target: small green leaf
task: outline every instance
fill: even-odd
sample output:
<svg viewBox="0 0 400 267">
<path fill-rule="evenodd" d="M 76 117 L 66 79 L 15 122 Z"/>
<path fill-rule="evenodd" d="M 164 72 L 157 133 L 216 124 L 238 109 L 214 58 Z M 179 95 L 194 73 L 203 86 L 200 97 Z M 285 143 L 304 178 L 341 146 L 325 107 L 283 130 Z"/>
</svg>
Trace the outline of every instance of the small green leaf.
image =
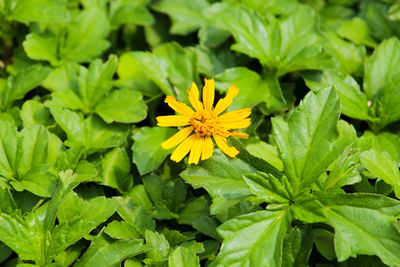
<svg viewBox="0 0 400 267">
<path fill-rule="evenodd" d="M 140 236 L 139 235 L 135 227 L 130 224 L 123 221 L 113 221 L 107 225 L 104 229 L 104 233 L 105 233 L 112 238 L 117 239 L 136 239 Z"/>
<path fill-rule="evenodd" d="M 152 128 L 148 127 L 143 127 L 133 136 L 134 142 L 132 149 L 133 152 L 132 157 L 133 161 L 136 165 L 141 175 L 145 174 L 158 168 L 164 160 L 171 152 L 173 150 L 165 150 L 161 147 L 161 143 L 166 140 L 175 133 L 175 129 L 156 127 Z"/>
<path fill-rule="evenodd" d="M 309 259 L 313 246 L 313 234 L 312 230 L 310 226 L 296 226 L 289 229 L 285 236 L 283 247 L 282 266 L 295 267 L 304 267 L 308 266 Z"/>
<path fill-rule="evenodd" d="M 384 181 L 388 184 L 394 187 L 396 195 L 399 199 L 400 195 L 400 174 L 398 164 L 391 158 L 389 154 L 385 152 L 381 153 L 373 149 L 371 150 L 365 151 L 360 154 L 360 158 L 361 164 L 365 166 L 369 170 L 372 175 L 376 176 Z"/>
<path fill-rule="evenodd" d="M 107 236 L 101 231 L 97 236 L 92 242 L 88 249 L 82 257 L 73 265 L 77 267 L 88 266 L 113 266 L 121 264 L 121 262 L 127 258 L 143 253 L 143 240 L 138 239 L 128 240 L 119 240 L 115 241 Z"/>
<path fill-rule="evenodd" d="M 191 249 L 179 246 L 170 254 L 168 261 L 168 266 L 171 267 L 179 267 L 183 266 L 192 267 L 200 267 L 200 264 L 199 259 L 196 255 L 196 253 Z"/>
<path fill-rule="evenodd" d="M 142 120 L 146 117 L 147 113 L 147 105 L 143 102 L 141 93 L 128 89 L 120 89 L 112 92 L 107 96 L 102 99 L 97 105 L 95 109 L 96 113 L 101 117 L 108 123 L 114 122 L 127 123 L 133 123 L 138 122 Z"/>
<path fill-rule="evenodd" d="M 103 179 L 102 184 L 115 188 L 122 192 L 127 192 L 131 190 L 133 183 L 133 178 L 130 174 L 130 160 L 127 153 L 125 149 L 121 148 L 115 148 L 104 155 L 102 160 L 103 172 Z"/>
</svg>

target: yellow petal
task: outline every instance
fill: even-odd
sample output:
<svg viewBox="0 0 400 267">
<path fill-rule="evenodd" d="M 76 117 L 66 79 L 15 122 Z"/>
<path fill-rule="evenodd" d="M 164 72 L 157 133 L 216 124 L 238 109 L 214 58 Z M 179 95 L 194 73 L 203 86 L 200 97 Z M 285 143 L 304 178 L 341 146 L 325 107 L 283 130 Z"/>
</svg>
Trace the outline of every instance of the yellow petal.
<svg viewBox="0 0 400 267">
<path fill-rule="evenodd" d="M 190 136 L 181 143 L 178 146 L 171 155 L 171 160 L 178 162 L 180 161 L 188 154 L 192 147 L 196 138 L 197 138 L 195 134 L 193 134 Z"/>
<path fill-rule="evenodd" d="M 166 103 L 174 110 L 178 113 L 182 115 L 186 116 L 190 118 L 194 113 L 194 111 L 189 107 L 185 104 L 176 100 L 175 97 L 171 96 L 167 96 L 165 99 L 165 103 Z"/>
<path fill-rule="evenodd" d="M 251 114 L 251 108 L 243 108 L 245 109 L 241 109 L 233 111 L 228 112 L 218 117 L 218 121 L 223 122 L 231 122 L 245 119 L 246 118 Z"/>
<path fill-rule="evenodd" d="M 219 122 L 219 125 L 223 127 L 223 128 L 230 129 L 239 129 L 248 127 L 251 123 L 251 119 L 249 118 L 241 120 L 230 122 Z"/>
<path fill-rule="evenodd" d="M 178 132 L 162 143 L 161 142 L 161 147 L 166 150 L 172 148 L 176 146 L 187 138 L 193 130 L 193 127 L 186 127 Z"/>
<path fill-rule="evenodd" d="M 219 100 L 216 105 L 214 111 L 216 115 L 218 115 L 224 111 L 230 106 L 233 101 L 234 97 L 239 93 L 239 88 L 234 85 L 232 85 L 228 90 L 228 91 L 225 97 Z"/>
<path fill-rule="evenodd" d="M 201 156 L 201 160 L 205 160 L 211 158 L 211 157 L 213 153 L 213 145 L 214 147 L 211 137 L 207 136 L 206 135 L 205 140 L 203 146 L 202 154 Z"/>
<path fill-rule="evenodd" d="M 239 138 L 248 139 L 249 135 L 247 133 L 239 132 L 234 131 L 236 132 L 232 132 L 231 131 L 230 136 L 238 137 Z"/>
<path fill-rule="evenodd" d="M 236 148 L 228 145 L 227 143 L 227 139 L 218 135 L 213 135 L 215 141 L 218 147 L 226 154 L 231 157 L 235 157 L 239 152 Z"/>
<path fill-rule="evenodd" d="M 167 127 L 174 127 L 190 125 L 190 120 L 188 117 L 180 115 L 168 115 L 166 116 L 160 116 L 156 117 L 157 123 L 158 126 Z"/>
<path fill-rule="evenodd" d="M 195 140 L 189 155 L 189 158 L 188 163 L 191 164 L 198 164 L 203 148 L 204 141 L 204 137 L 197 137 Z"/>
<path fill-rule="evenodd" d="M 205 79 L 205 84 L 203 88 L 203 98 L 204 108 L 210 111 L 212 110 L 213 102 L 214 104 L 215 88 L 214 79 Z"/>
<path fill-rule="evenodd" d="M 200 111 L 203 110 L 203 105 L 199 99 L 199 91 L 197 85 L 193 82 L 192 81 L 192 85 L 190 90 L 187 90 L 188 96 L 188 98 L 191 104 L 195 109 L 196 111 Z"/>
</svg>

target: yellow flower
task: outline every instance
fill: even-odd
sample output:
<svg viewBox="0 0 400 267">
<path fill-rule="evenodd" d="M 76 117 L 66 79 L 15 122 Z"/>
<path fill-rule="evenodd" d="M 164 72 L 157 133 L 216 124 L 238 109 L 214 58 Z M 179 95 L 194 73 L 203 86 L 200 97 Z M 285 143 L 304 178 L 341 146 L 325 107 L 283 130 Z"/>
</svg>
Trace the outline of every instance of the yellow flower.
<svg viewBox="0 0 400 267">
<path fill-rule="evenodd" d="M 194 110 L 189 107 L 185 104 L 176 100 L 174 96 L 167 96 L 165 102 L 180 115 L 157 116 L 157 126 L 170 127 L 189 126 L 182 129 L 161 144 L 162 148 L 169 149 L 178 146 L 171 155 L 171 160 L 179 162 L 190 152 L 189 157 L 189 164 L 198 164 L 199 160 L 206 160 L 212 156 L 214 146 L 212 139 L 223 152 L 231 157 L 235 157 L 239 152 L 235 147 L 228 145 L 227 140 L 228 136 L 233 136 L 247 139 L 248 135 L 246 133 L 229 130 L 235 129 L 246 128 L 251 124 L 251 120 L 247 117 L 251 114 L 251 108 L 246 108 L 228 112 L 221 115 L 229 106 L 233 101 L 234 97 L 238 94 L 239 88 L 233 85 L 229 88 L 225 97 L 219 100 L 215 107 L 213 107 L 215 91 L 214 79 L 205 79 L 205 84 L 203 88 L 203 104 L 199 99 L 199 91 L 195 83 L 192 83 L 191 89 L 187 90 L 188 98 Z"/>
</svg>

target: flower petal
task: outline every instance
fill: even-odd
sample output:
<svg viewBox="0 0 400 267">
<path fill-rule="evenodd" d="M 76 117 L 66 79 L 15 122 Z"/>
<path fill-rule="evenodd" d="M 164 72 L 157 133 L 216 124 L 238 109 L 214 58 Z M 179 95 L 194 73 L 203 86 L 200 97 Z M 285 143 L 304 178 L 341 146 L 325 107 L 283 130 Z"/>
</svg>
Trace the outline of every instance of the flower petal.
<svg viewBox="0 0 400 267">
<path fill-rule="evenodd" d="M 230 135 L 231 136 L 237 137 L 239 138 L 248 139 L 249 135 L 246 133 L 234 131 L 235 132 L 231 132 Z"/>
<path fill-rule="evenodd" d="M 232 86 L 229 88 L 227 93 L 225 97 L 219 100 L 216 105 L 214 111 L 216 115 L 218 115 L 224 111 L 230 106 L 233 101 L 234 97 L 239 93 L 239 88 L 234 85 L 230 85 Z"/>
<path fill-rule="evenodd" d="M 194 113 L 194 111 L 189 107 L 185 104 L 176 100 L 175 97 L 171 96 L 166 96 L 165 101 L 170 107 L 178 113 L 185 116 L 190 118 Z"/>
<path fill-rule="evenodd" d="M 197 85 L 193 82 L 192 81 L 192 85 L 190 90 L 187 90 L 188 98 L 191 104 L 197 112 L 203 110 L 203 105 L 199 99 L 199 91 Z"/>
<path fill-rule="evenodd" d="M 205 139 L 203 146 L 201 158 L 201 160 L 205 160 L 211 158 L 212 154 L 213 154 L 213 150 L 214 146 L 212 140 L 210 136 L 206 136 Z"/>
<path fill-rule="evenodd" d="M 198 164 L 203 149 L 204 141 L 204 137 L 197 137 L 194 142 L 193 146 L 190 152 L 189 157 L 188 163 L 191 164 Z"/>
<path fill-rule="evenodd" d="M 239 152 L 236 148 L 228 145 L 227 143 L 227 139 L 218 135 L 213 135 L 215 141 L 218 147 L 226 154 L 231 157 L 235 157 Z"/>
<path fill-rule="evenodd" d="M 243 108 L 245 109 L 241 109 L 233 111 L 228 112 L 218 117 L 218 121 L 223 122 L 231 122 L 245 119 L 246 118 L 251 114 L 251 108 Z"/>
<path fill-rule="evenodd" d="M 203 88 L 203 98 L 204 108 L 207 110 L 211 111 L 214 102 L 215 92 L 215 86 L 214 79 L 205 79 L 205 84 Z"/>
<path fill-rule="evenodd" d="M 228 122 L 219 122 L 219 125 L 223 127 L 223 128 L 230 129 L 239 129 L 248 127 L 251 123 L 251 119 L 249 118 L 245 119 L 236 121 Z"/>
<path fill-rule="evenodd" d="M 172 148 L 176 146 L 187 138 L 193 130 L 193 127 L 190 126 L 183 129 L 176 133 L 168 139 L 165 141 L 161 143 L 161 147 L 166 150 Z"/>
<path fill-rule="evenodd" d="M 156 117 L 157 123 L 158 126 L 167 127 L 174 127 L 190 125 L 190 120 L 188 117 L 180 115 L 168 115 L 166 116 L 160 116 Z"/>
<path fill-rule="evenodd" d="M 189 152 L 192 148 L 196 139 L 197 138 L 195 134 L 193 134 L 190 136 L 181 143 L 178 146 L 171 155 L 171 160 L 178 162 L 182 160 Z"/>
</svg>

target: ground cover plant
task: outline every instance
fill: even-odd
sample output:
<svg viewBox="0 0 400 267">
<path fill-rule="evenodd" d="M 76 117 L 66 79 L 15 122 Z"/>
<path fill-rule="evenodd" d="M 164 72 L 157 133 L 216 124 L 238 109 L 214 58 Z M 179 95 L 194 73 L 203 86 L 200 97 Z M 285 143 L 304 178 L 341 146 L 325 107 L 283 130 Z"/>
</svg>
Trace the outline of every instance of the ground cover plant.
<svg viewBox="0 0 400 267">
<path fill-rule="evenodd" d="M 392 0 L 157 0 L 0 0 L 0 265 L 5 266 L 181 266 L 400 266 L 400 170 L 400 1 Z"/>
</svg>

